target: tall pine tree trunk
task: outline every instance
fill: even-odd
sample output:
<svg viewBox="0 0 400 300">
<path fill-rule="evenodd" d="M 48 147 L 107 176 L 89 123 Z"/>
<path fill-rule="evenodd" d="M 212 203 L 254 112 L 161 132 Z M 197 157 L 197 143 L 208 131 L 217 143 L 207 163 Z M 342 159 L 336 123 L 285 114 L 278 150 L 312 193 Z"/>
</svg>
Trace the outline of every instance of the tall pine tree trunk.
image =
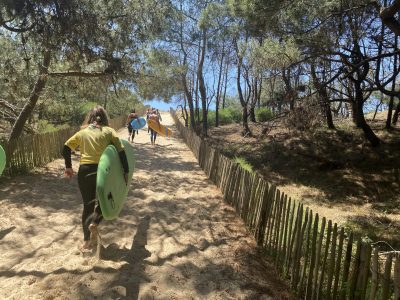
<svg viewBox="0 0 400 300">
<path fill-rule="evenodd" d="M 225 80 L 223 81 L 225 81 L 224 86 L 224 90 L 222 102 L 222 109 L 225 109 L 225 103 L 227 87 L 228 79 L 228 60 L 226 60 L 225 79 L 224 77 Z"/>
<path fill-rule="evenodd" d="M 370 143 L 373 147 L 375 147 L 379 146 L 381 141 L 380 140 L 375 134 L 371 128 L 367 123 L 364 116 L 363 107 L 364 103 L 363 94 L 361 87 L 359 83 L 354 84 L 355 90 L 355 103 L 357 115 L 356 116 L 358 126 L 362 129 L 366 138 Z"/>
<path fill-rule="evenodd" d="M 18 138 L 22 133 L 25 124 L 27 120 L 31 115 L 39 98 L 42 91 L 47 83 L 48 71 L 51 59 L 51 55 L 50 51 L 46 50 L 43 55 L 43 63 L 39 65 L 39 73 L 38 78 L 27 102 L 20 113 L 16 121 L 13 126 L 11 133 L 9 137 L 9 141 Z"/>
<path fill-rule="evenodd" d="M 219 68 L 218 81 L 217 87 L 216 104 L 216 121 L 215 126 L 218 127 L 219 125 L 219 112 L 220 100 L 222 92 L 221 90 L 222 84 L 223 65 L 224 57 L 225 43 L 223 43 L 221 55 L 221 59 Z"/>
<path fill-rule="evenodd" d="M 251 123 L 252 122 L 256 122 L 255 111 L 255 107 L 253 106 L 251 106 L 249 110 L 249 115 Z"/>
<path fill-rule="evenodd" d="M 202 118 L 203 116 L 202 125 L 202 132 L 204 136 L 207 136 L 208 124 L 207 115 L 208 117 L 207 97 L 206 90 L 203 73 L 203 67 L 205 58 L 206 46 L 207 39 L 206 34 L 206 29 L 203 29 L 202 34 L 202 38 L 201 55 L 199 63 L 197 72 L 197 76 L 199 81 L 199 89 L 202 105 Z"/>
<path fill-rule="evenodd" d="M 241 86 L 240 80 L 241 76 L 241 59 L 238 60 L 237 73 L 237 86 L 239 97 L 240 102 L 242 106 L 242 118 L 243 134 L 244 136 L 251 135 L 251 133 L 250 129 L 248 125 L 248 118 L 247 103 L 244 99 L 243 92 Z"/>
<path fill-rule="evenodd" d="M 388 106 L 388 110 L 386 122 L 385 127 L 387 129 L 391 129 L 392 121 L 393 110 L 394 104 L 394 95 L 392 95 L 391 94 L 390 99 Z M 397 63 L 398 61 L 398 54 L 396 54 L 394 58 L 393 68 L 393 72 L 395 75 L 398 69 Z M 392 84 L 391 91 L 394 92 L 395 92 L 396 86 L 396 75 L 393 79 Z M 397 48 L 397 35 L 395 38 L 395 44 L 394 46 L 396 50 Z"/>
<path fill-rule="evenodd" d="M 334 126 L 332 114 L 330 106 L 328 94 L 325 87 L 323 87 L 318 78 L 316 72 L 315 67 L 313 62 L 311 65 L 311 74 L 315 88 L 318 90 L 319 102 L 320 102 L 325 114 L 326 120 L 327 125 L 329 129 L 335 129 L 335 126 Z"/>
<path fill-rule="evenodd" d="M 395 125 L 397 124 L 400 112 L 400 98 L 394 113 L 393 115 L 392 124 Z"/>
</svg>

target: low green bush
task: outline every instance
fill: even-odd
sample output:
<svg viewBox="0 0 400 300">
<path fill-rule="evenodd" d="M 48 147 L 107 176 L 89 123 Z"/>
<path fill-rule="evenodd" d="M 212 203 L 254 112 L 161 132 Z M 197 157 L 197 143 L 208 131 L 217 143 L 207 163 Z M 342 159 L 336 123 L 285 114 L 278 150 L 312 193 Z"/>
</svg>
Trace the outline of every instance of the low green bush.
<svg viewBox="0 0 400 300">
<path fill-rule="evenodd" d="M 221 125 L 225 125 L 230 124 L 234 122 L 233 117 L 231 111 L 227 109 L 224 109 L 219 111 L 219 124 Z"/>
<path fill-rule="evenodd" d="M 68 124 L 58 125 L 54 125 L 50 123 L 46 120 L 39 120 L 36 127 L 38 133 L 46 133 L 53 132 L 70 127 Z"/>
<path fill-rule="evenodd" d="M 269 108 L 265 107 L 261 107 L 261 108 L 256 109 L 255 113 L 256 115 L 256 120 L 259 122 L 265 122 L 269 120 L 273 117 L 273 114 Z"/>
<path fill-rule="evenodd" d="M 235 156 L 234 161 L 239 164 L 242 168 L 250 172 L 253 172 L 253 168 L 251 164 L 244 158 L 243 157 L 239 157 Z"/>
<path fill-rule="evenodd" d="M 232 115 L 232 119 L 234 123 L 240 123 L 242 120 L 242 111 L 241 107 L 230 107 L 232 108 L 227 108 L 228 112 L 229 110 L 231 115 Z"/>
<path fill-rule="evenodd" d="M 214 127 L 215 127 L 216 123 L 216 115 L 215 111 L 210 111 L 212 110 L 208 111 L 208 115 L 207 118 L 208 122 L 208 126 L 209 128 Z"/>
</svg>

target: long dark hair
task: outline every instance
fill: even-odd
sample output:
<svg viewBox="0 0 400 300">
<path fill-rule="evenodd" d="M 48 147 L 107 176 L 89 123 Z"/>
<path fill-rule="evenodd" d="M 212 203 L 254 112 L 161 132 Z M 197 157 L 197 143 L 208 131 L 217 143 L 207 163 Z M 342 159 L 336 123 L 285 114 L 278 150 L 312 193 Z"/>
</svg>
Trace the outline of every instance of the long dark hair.
<svg viewBox="0 0 400 300">
<path fill-rule="evenodd" d="M 90 124 L 94 124 L 97 126 L 109 126 L 109 118 L 107 113 L 105 109 L 101 106 L 97 106 L 88 112 L 82 125 L 84 125 L 81 127 L 85 127 Z"/>
</svg>

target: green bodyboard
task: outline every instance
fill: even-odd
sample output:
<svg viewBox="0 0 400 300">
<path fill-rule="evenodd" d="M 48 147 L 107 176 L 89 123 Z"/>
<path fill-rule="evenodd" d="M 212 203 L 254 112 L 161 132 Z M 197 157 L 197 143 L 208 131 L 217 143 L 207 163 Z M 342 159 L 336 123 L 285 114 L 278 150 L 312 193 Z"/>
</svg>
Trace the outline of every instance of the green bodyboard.
<svg viewBox="0 0 400 300">
<path fill-rule="evenodd" d="M 6 164 L 6 155 L 4 150 L 2 146 L 0 144 L 0 176 L 3 172 Z"/>
<path fill-rule="evenodd" d="M 128 184 L 125 183 L 122 165 L 116 148 L 112 145 L 107 146 L 100 159 L 98 166 L 96 184 L 96 196 L 100 206 L 104 219 L 109 220 L 116 219 L 121 211 L 126 200 L 134 169 L 135 163 L 135 156 L 133 147 L 126 140 L 122 140 L 127 158 L 129 167 Z"/>
</svg>

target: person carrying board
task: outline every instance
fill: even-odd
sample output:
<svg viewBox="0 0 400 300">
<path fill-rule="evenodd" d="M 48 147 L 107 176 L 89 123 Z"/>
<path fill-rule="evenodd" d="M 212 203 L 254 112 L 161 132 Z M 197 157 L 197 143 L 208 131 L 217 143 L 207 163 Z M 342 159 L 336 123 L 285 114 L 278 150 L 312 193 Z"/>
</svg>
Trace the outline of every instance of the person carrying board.
<svg viewBox="0 0 400 300">
<path fill-rule="evenodd" d="M 132 126 L 131 123 L 133 119 L 138 118 L 138 116 L 135 111 L 135 109 L 132 109 L 130 113 L 127 118 L 126 124 L 128 128 L 128 134 L 129 132 L 128 141 L 133 142 L 133 140 L 135 137 L 135 131 Z"/>
<path fill-rule="evenodd" d="M 152 113 L 152 109 L 148 108 L 146 114 L 146 121 L 148 121 L 150 117 L 150 116 Z M 150 134 L 150 129 L 148 126 L 148 134 Z"/>
<path fill-rule="evenodd" d="M 71 151 L 79 147 L 81 153 L 79 170 L 77 175 L 79 188 L 82 196 L 83 202 L 82 223 L 84 244 L 80 247 L 80 251 L 87 251 L 94 247 L 97 240 L 98 230 L 98 226 L 102 219 L 102 213 L 100 207 L 96 201 L 96 174 L 99 161 L 102 154 L 106 147 L 112 143 L 116 148 L 123 167 L 124 176 L 126 183 L 128 179 L 129 167 L 123 145 L 117 135 L 116 131 L 109 126 L 109 121 L 107 113 L 104 108 L 100 106 L 95 106 L 87 115 L 81 130 L 68 139 L 65 144 L 62 153 L 65 160 L 65 176 L 70 178 L 75 174 L 72 168 L 71 155 Z"/>
<path fill-rule="evenodd" d="M 153 110 L 151 114 L 149 116 L 149 120 L 154 120 L 158 123 L 160 123 L 160 115 L 158 111 L 159 110 Z M 154 145 L 155 145 L 157 134 L 157 132 L 151 128 L 149 127 L 150 128 L 150 132 L 151 144 Z"/>
</svg>

